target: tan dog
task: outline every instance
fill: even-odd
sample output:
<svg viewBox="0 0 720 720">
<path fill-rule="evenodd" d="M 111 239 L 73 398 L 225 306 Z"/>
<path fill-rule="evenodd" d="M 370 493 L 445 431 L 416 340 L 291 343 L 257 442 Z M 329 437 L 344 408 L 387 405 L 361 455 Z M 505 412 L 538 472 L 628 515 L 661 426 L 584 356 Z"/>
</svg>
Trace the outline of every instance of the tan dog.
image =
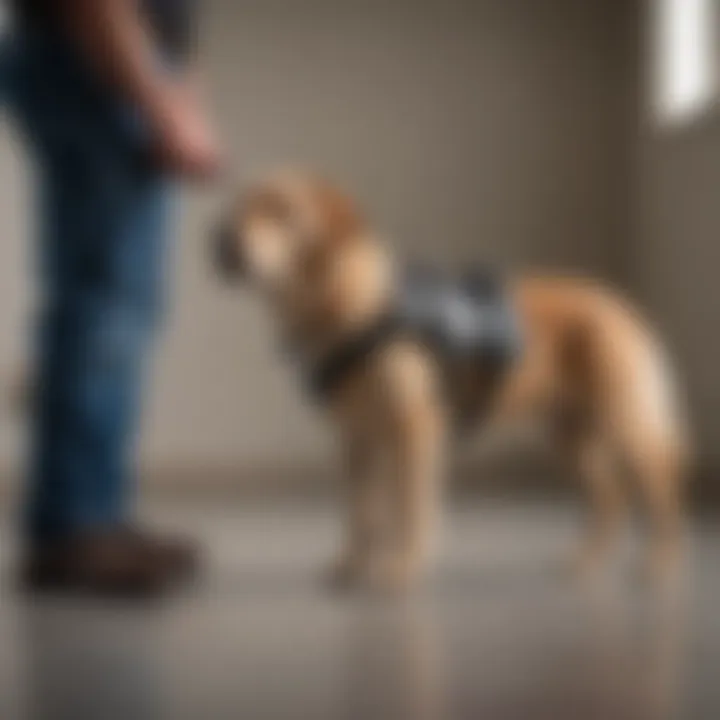
<svg viewBox="0 0 720 720">
<path fill-rule="evenodd" d="M 635 480 L 651 524 L 650 567 L 660 573 L 674 565 L 681 519 L 682 476 L 687 453 L 684 429 L 661 346 L 638 314 L 614 293 L 596 283 L 567 278 L 521 277 L 510 282 L 509 293 L 522 327 L 525 350 L 492 394 L 492 414 L 497 418 L 536 413 L 548 422 L 557 446 L 577 467 L 593 510 L 577 567 L 587 571 L 605 558 L 626 506 L 626 491 L 620 471 L 626 468 Z M 350 496 L 346 546 L 333 574 L 338 580 L 384 587 L 405 587 L 419 578 L 428 566 L 451 413 L 447 390 L 431 351 L 410 339 L 399 337 L 378 350 L 333 392 L 328 404 L 340 430 L 347 460 Z M 386 307 L 393 292 L 393 262 L 387 250 L 346 197 L 325 182 L 300 174 L 283 174 L 259 184 L 242 197 L 223 222 L 219 247 L 224 267 L 254 283 L 269 301 L 283 331 L 306 362 L 314 363 L 336 345 L 374 322 Z M 472 407 L 475 398 L 487 397 L 487 378 L 470 367 L 457 367 L 456 378 L 462 399 Z"/>
</svg>

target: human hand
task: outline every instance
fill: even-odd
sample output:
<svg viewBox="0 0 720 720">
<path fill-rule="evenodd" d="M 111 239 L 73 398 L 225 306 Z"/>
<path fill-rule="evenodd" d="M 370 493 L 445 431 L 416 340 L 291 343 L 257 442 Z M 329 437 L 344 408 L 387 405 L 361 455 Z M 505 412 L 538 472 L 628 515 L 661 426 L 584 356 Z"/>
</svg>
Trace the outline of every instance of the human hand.
<svg viewBox="0 0 720 720">
<path fill-rule="evenodd" d="M 186 92 L 178 91 L 163 99 L 153 113 L 152 122 L 154 143 L 152 148 L 154 158 L 164 170 L 178 177 L 196 181 L 210 181 L 220 173 L 222 165 L 220 144 L 206 115 L 202 111 L 198 102 Z"/>
</svg>

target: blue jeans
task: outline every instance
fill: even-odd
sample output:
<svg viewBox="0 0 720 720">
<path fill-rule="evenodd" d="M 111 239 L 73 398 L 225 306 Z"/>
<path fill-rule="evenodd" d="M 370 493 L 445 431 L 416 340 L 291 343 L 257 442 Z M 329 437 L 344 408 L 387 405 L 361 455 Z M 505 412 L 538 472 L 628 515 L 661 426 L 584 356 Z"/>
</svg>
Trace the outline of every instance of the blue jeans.
<svg viewBox="0 0 720 720">
<path fill-rule="evenodd" d="M 25 35 L 7 38 L 0 59 L 3 95 L 34 159 L 40 300 L 36 361 L 37 393 L 31 439 L 25 519 L 30 540 L 46 540 L 60 535 L 123 522 L 128 514 L 132 476 L 133 442 L 138 419 L 144 361 L 159 320 L 170 194 L 168 181 L 148 163 L 142 127 L 133 113 L 106 89 L 70 48 L 55 38 Z"/>
</svg>

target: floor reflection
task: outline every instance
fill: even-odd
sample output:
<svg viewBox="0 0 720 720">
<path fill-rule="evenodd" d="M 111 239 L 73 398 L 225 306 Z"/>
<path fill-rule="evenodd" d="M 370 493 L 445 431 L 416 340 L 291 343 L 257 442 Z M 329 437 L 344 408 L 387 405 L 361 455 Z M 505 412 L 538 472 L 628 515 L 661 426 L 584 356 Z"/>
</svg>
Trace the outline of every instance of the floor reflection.
<svg viewBox="0 0 720 720">
<path fill-rule="evenodd" d="M 686 664 L 687 632 L 690 608 L 690 599 L 687 588 L 672 587 L 656 588 L 647 587 L 638 592 L 619 592 L 617 588 L 600 588 L 585 596 L 585 605 L 591 663 L 597 692 L 612 715 L 627 714 L 627 708 L 632 707 L 634 716 L 649 720 L 668 720 L 681 717 Z"/>
<path fill-rule="evenodd" d="M 433 584 L 408 600 L 335 596 L 318 586 L 312 563 L 333 536 L 322 532 L 324 514 L 298 511 L 295 523 L 264 516 L 237 522 L 232 512 L 226 521 L 213 515 L 208 544 L 217 553 L 203 586 L 188 596 L 155 608 L 112 606 L 56 599 L 33 602 L 7 591 L 0 598 L 0 720 L 278 720 L 302 718 L 313 720 L 544 720 L 684 720 L 720 717 L 720 687 L 715 678 L 720 655 L 720 625 L 715 606 L 720 573 L 715 571 L 720 534 L 709 536 L 696 584 L 663 591 L 639 585 L 624 575 L 608 585 L 582 588 L 541 569 L 554 548 L 542 538 L 556 539 L 557 522 L 503 519 L 518 538 L 516 556 L 508 558 L 507 541 L 499 548 L 493 517 L 470 518 Z"/>
<path fill-rule="evenodd" d="M 513 607 L 513 600 L 492 620 L 483 617 L 481 596 L 476 603 L 441 592 L 437 598 L 390 607 L 371 604 L 355 608 L 348 621 L 345 643 L 347 658 L 344 716 L 351 720 L 388 717 L 394 720 L 443 720 L 450 718 L 496 717 L 539 720 L 573 716 L 599 719 L 666 720 L 682 717 L 688 600 L 675 592 L 656 594 L 625 592 L 610 588 L 580 591 L 567 588 L 549 598 L 529 588 L 521 607 Z M 553 610 L 547 603 L 558 602 Z"/>
<path fill-rule="evenodd" d="M 263 710 L 263 717 L 296 717 L 299 705 L 313 709 L 316 717 L 337 720 L 442 720 L 484 717 L 551 719 L 567 716 L 637 720 L 669 720 L 682 716 L 687 604 L 675 598 L 642 598 L 633 593 L 553 593 L 551 598 L 529 592 L 520 604 L 483 609 L 483 599 L 454 596 L 445 588 L 430 596 L 405 602 L 347 602 L 339 607 L 322 599 L 320 608 L 301 605 L 289 612 L 288 598 L 268 597 L 260 613 L 256 595 L 244 612 L 242 597 L 237 598 L 237 610 L 214 617 L 185 607 L 183 624 L 172 623 L 173 611 L 111 608 L 62 602 L 29 603 L 18 608 L 24 714 L 28 720 L 155 720 L 162 717 L 204 718 L 203 707 L 212 707 L 224 717 L 250 717 Z M 254 666 L 261 657 L 266 674 L 262 681 L 252 681 Z M 175 632 L 160 634 L 168 617 Z M 171 647 L 175 677 L 166 665 Z M 194 699 L 187 693 L 190 681 L 199 692 Z"/>
<path fill-rule="evenodd" d="M 400 720 L 441 720 L 448 717 L 445 694 L 445 661 L 440 631 L 434 609 L 419 601 L 390 606 L 366 605 L 355 609 L 348 623 L 345 707 L 347 720 L 385 717 Z"/>
<path fill-rule="evenodd" d="M 54 601 L 38 601 L 25 604 L 18 614 L 21 625 L 19 637 L 24 655 L 21 676 L 24 687 L 25 716 L 31 720 L 156 720 L 160 715 L 159 676 L 156 662 L 158 622 L 157 613 L 147 609 L 128 609 Z"/>
</svg>

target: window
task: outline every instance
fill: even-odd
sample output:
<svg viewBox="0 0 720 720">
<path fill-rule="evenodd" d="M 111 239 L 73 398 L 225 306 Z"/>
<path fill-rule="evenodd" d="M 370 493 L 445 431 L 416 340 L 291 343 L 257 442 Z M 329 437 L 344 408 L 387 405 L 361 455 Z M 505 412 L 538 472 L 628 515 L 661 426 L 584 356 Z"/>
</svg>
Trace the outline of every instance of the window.
<svg viewBox="0 0 720 720">
<path fill-rule="evenodd" d="M 655 116 L 664 124 L 678 124 L 691 120 L 708 108 L 714 100 L 718 89 L 716 71 L 718 28 L 718 0 L 648 0 L 651 4 L 653 31 L 653 101 Z"/>
</svg>

